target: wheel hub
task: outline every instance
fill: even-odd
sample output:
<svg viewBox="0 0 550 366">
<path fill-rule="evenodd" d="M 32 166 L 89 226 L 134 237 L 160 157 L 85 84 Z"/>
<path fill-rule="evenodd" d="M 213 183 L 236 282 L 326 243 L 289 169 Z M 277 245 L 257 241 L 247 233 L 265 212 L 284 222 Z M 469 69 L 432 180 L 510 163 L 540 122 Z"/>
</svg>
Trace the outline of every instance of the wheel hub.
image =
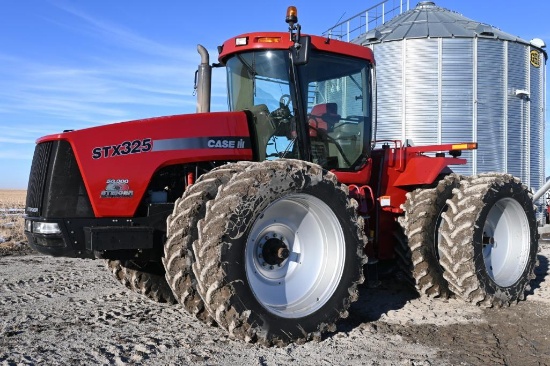
<svg viewBox="0 0 550 366">
<path fill-rule="evenodd" d="M 482 240 L 483 246 L 484 248 L 488 246 L 488 245 L 493 247 L 496 248 L 496 244 L 495 240 L 493 236 L 489 236 L 484 232 Z"/>
<path fill-rule="evenodd" d="M 287 242 L 288 242 L 284 236 L 273 232 L 274 233 L 268 233 L 262 237 L 262 238 L 259 242 L 257 249 L 258 260 L 262 267 L 268 269 L 274 269 L 277 267 L 282 267 L 290 256 L 290 251 Z"/>
</svg>

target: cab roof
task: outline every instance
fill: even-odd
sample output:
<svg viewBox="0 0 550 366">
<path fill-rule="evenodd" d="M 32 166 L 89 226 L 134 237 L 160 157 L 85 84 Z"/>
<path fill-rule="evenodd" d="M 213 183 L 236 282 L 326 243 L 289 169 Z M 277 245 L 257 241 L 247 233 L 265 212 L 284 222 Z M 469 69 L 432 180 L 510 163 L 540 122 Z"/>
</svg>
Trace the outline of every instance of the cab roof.
<svg viewBox="0 0 550 366">
<path fill-rule="evenodd" d="M 263 49 L 282 50 L 291 48 L 295 44 L 290 38 L 290 33 L 286 32 L 256 32 L 243 34 L 232 38 L 226 41 L 221 48 L 218 59 L 221 63 L 225 63 L 228 57 L 233 54 L 245 51 Z M 337 40 L 310 35 L 312 49 L 337 54 L 360 58 L 367 60 L 374 64 L 374 57 L 371 49 L 363 46 Z"/>
</svg>

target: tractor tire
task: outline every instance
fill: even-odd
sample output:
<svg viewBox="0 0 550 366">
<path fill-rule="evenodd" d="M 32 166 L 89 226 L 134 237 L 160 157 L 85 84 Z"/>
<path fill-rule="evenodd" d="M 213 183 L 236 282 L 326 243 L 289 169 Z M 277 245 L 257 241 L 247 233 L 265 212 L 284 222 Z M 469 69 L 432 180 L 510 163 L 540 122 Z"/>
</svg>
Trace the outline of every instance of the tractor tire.
<svg viewBox="0 0 550 366">
<path fill-rule="evenodd" d="M 405 251 L 405 254 L 400 254 L 398 258 L 410 258 L 408 265 L 405 269 L 408 276 L 412 278 L 418 293 L 422 296 L 447 298 L 451 295 L 447 282 L 443 276 L 443 269 L 439 263 L 439 249 L 441 216 L 447 209 L 447 199 L 452 198 L 454 188 L 457 188 L 462 177 L 455 174 L 451 174 L 440 180 L 435 188 L 420 189 L 407 193 L 407 199 L 403 206 L 405 214 L 400 222 L 407 237 L 407 247 L 397 246 L 397 250 Z"/>
<path fill-rule="evenodd" d="M 162 265 L 152 262 L 140 263 L 129 260 L 114 260 L 106 259 L 105 262 L 108 268 L 113 274 L 116 280 L 129 289 L 146 297 L 156 302 L 175 304 L 176 300 L 173 295 L 172 292 L 165 279 Z"/>
<path fill-rule="evenodd" d="M 458 297 L 468 302 L 487 307 L 498 306 L 508 306 L 525 298 L 525 292 L 530 290 L 529 282 L 535 278 L 534 271 L 538 246 L 538 237 L 535 212 L 531 194 L 525 185 L 512 175 L 491 173 L 475 176 L 461 181 L 459 188 L 455 189 L 453 198 L 447 201 L 449 208 L 442 216 L 440 252 L 441 256 L 440 262 L 444 270 L 443 276 L 447 281 L 452 292 Z"/>
<path fill-rule="evenodd" d="M 362 266 L 365 262 L 363 220 L 356 214 L 357 202 L 349 199 L 347 186 L 338 183 L 335 175 L 314 164 L 296 160 L 281 160 L 263 162 L 234 176 L 228 184 L 222 186 L 216 198 L 207 208 L 205 218 L 199 222 L 199 239 L 194 246 L 196 261 L 192 268 L 197 279 L 197 288 L 207 308 L 220 327 L 228 331 L 232 337 L 250 342 L 281 346 L 293 342 L 301 343 L 313 339 L 319 339 L 324 332 L 336 330 L 335 321 L 348 316 L 348 308 L 358 297 L 357 285 L 363 282 Z"/>
<path fill-rule="evenodd" d="M 404 225 L 403 216 L 399 217 L 400 226 L 399 226 L 393 231 L 394 244 L 395 242 L 394 248 L 396 256 L 396 263 L 397 269 L 396 275 L 399 280 L 404 282 L 413 289 L 416 289 L 416 282 L 413 273 L 413 268 L 411 252 L 408 244 L 408 240 L 402 225 Z"/>
<path fill-rule="evenodd" d="M 227 164 L 202 175 L 197 181 L 186 190 L 182 197 L 175 202 L 173 213 L 167 217 L 167 240 L 164 247 L 164 255 L 163 262 L 166 273 L 166 280 L 176 298 L 188 313 L 207 323 L 213 322 L 205 308 L 202 300 L 196 290 L 196 282 L 192 270 L 192 265 L 195 260 L 192 250 L 192 244 L 198 239 L 197 222 L 204 217 L 207 203 L 217 196 L 219 186 L 228 182 L 234 174 L 243 170 L 252 163 L 247 162 Z"/>
</svg>

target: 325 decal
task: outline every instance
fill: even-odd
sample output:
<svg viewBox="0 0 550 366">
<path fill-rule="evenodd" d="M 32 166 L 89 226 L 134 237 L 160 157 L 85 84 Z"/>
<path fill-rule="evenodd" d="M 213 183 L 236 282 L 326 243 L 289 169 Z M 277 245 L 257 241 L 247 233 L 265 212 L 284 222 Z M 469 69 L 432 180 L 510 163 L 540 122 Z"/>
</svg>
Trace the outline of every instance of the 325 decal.
<svg viewBox="0 0 550 366">
<path fill-rule="evenodd" d="M 152 150 L 152 138 L 145 138 L 145 139 L 129 141 L 125 141 L 119 144 L 96 147 L 92 149 L 92 158 L 95 159 L 105 158 L 128 155 L 130 154 L 143 153 L 148 152 Z"/>
</svg>

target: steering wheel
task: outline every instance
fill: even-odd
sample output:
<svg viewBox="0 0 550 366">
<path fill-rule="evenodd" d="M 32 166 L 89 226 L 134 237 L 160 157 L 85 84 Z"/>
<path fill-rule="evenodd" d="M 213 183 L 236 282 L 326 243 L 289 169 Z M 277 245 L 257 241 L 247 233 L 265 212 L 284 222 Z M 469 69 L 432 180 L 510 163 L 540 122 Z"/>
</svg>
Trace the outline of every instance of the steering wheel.
<svg viewBox="0 0 550 366">
<path fill-rule="evenodd" d="M 279 102 L 280 106 L 280 108 L 284 108 L 285 106 L 287 109 L 291 101 L 291 96 L 288 94 L 283 94 L 280 98 Z"/>
<path fill-rule="evenodd" d="M 281 122 L 288 122 L 291 116 L 291 112 L 289 107 L 290 101 L 291 103 L 291 98 L 289 94 L 285 94 L 280 97 L 279 104 L 279 108 L 270 113 L 271 117 Z"/>
<path fill-rule="evenodd" d="M 284 94 L 280 97 L 279 104 L 279 108 L 270 113 L 270 117 L 271 117 L 275 127 L 275 135 L 280 136 L 288 135 L 290 132 L 290 123 L 292 116 L 289 106 L 291 99 L 290 94 Z"/>
</svg>

